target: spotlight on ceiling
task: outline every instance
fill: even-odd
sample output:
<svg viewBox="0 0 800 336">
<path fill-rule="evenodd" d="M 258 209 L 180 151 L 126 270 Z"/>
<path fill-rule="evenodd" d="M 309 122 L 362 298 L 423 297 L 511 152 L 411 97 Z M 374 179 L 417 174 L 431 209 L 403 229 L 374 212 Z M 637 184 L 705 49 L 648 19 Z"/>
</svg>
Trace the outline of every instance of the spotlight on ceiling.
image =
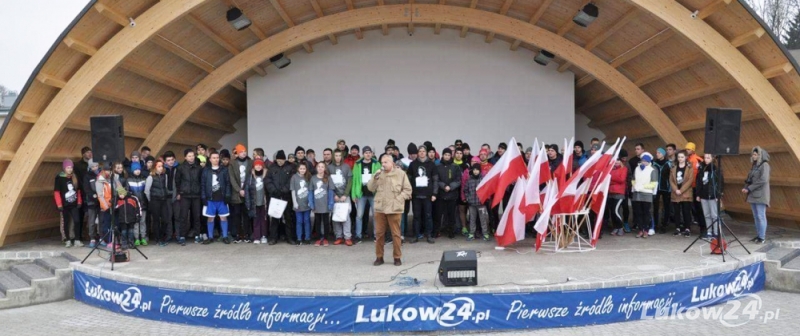
<svg viewBox="0 0 800 336">
<path fill-rule="evenodd" d="M 270 62 L 274 64 L 278 69 L 282 69 L 291 64 L 291 60 L 286 57 L 283 53 L 274 56 L 270 58 Z"/>
<path fill-rule="evenodd" d="M 550 52 L 546 50 L 542 49 L 534 58 L 534 61 L 538 64 L 545 66 L 551 62 L 554 58 L 555 55 Z"/>
<path fill-rule="evenodd" d="M 576 13 L 573 19 L 573 22 L 582 27 L 586 27 L 594 21 L 598 17 L 599 13 L 599 8 L 592 3 L 589 3 Z"/>
<path fill-rule="evenodd" d="M 236 7 L 232 7 L 227 11 L 226 16 L 227 20 L 235 29 L 240 31 L 249 27 L 252 23 L 244 14 L 240 9 Z"/>
</svg>

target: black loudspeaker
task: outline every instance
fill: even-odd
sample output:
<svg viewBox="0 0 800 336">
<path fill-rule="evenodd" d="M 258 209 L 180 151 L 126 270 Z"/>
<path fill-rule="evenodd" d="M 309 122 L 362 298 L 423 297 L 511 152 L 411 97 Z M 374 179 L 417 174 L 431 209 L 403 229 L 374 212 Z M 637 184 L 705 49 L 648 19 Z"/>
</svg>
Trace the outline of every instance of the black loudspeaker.
<svg viewBox="0 0 800 336">
<path fill-rule="evenodd" d="M 116 116 L 96 116 L 90 118 L 91 136 L 91 143 L 94 160 L 98 162 L 106 162 L 121 161 L 125 159 L 124 137 L 123 126 L 123 118 L 120 114 Z"/>
<path fill-rule="evenodd" d="M 443 253 L 438 272 L 440 282 L 446 286 L 473 286 L 477 285 L 477 253 L 473 250 L 463 250 L 459 251 L 445 251 Z"/>
<path fill-rule="evenodd" d="M 724 108 L 707 108 L 704 153 L 716 155 L 738 155 L 739 151 L 742 109 Z"/>
</svg>

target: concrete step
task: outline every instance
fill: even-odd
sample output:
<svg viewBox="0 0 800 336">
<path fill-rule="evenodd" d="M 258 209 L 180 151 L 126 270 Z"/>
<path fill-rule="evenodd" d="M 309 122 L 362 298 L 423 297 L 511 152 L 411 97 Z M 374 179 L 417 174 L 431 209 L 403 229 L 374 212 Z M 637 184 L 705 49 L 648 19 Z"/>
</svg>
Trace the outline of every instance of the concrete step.
<svg viewBox="0 0 800 336">
<path fill-rule="evenodd" d="M 27 264 L 24 264 L 12 266 L 11 271 L 19 277 L 31 284 L 32 284 L 33 280 L 42 279 L 56 279 L 55 275 L 48 270 L 38 265 L 31 263 Z"/>
<path fill-rule="evenodd" d="M 800 270 L 800 254 L 796 254 L 793 258 L 789 259 L 784 262 L 782 262 L 782 268 L 797 270 Z"/>
<path fill-rule="evenodd" d="M 780 261 L 785 257 L 789 256 L 797 252 L 798 250 L 793 248 L 783 247 L 778 247 L 776 246 L 766 251 L 766 259 L 769 260 Z"/>
<path fill-rule="evenodd" d="M 0 291 L 6 293 L 10 290 L 21 289 L 25 288 L 30 287 L 29 283 L 15 274 L 14 272 L 10 271 L 0 271 Z"/>
<path fill-rule="evenodd" d="M 60 269 L 70 269 L 69 263 L 72 261 L 62 256 L 60 257 L 52 257 L 36 259 L 34 263 L 40 266 L 52 273 L 55 273 L 55 270 Z"/>
</svg>

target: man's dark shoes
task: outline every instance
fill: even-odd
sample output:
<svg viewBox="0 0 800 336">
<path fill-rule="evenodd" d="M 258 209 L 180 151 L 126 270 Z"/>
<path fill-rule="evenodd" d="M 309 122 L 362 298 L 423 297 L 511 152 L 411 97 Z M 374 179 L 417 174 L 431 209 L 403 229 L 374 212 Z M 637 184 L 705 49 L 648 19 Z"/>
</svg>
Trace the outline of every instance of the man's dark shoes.
<svg viewBox="0 0 800 336">
<path fill-rule="evenodd" d="M 394 265 L 397 266 L 401 266 L 402 264 L 401 259 L 394 259 Z"/>
<path fill-rule="evenodd" d="M 380 266 L 380 265 L 384 264 L 384 260 L 382 258 L 378 258 L 373 262 L 373 266 Z"/>
</svg>

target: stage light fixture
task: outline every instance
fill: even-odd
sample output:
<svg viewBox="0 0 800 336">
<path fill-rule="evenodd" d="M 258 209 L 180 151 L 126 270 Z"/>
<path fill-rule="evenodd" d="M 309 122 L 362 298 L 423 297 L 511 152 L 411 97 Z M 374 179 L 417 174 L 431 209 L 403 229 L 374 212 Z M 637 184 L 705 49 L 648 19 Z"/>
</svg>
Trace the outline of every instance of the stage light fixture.
<svg viewBox="0 0 800 336">
<path fill-rule="evenodd" d="M 286 57 L 283 53 L 274 56 L 269 59 L 271 63 L 273 63 L 278 69 L 282 69 L 291 64 L 291 60 Z"/>
<path fill-rule="evenodd" d="M 586 27 L 594 21 L 598 17 L 599 13 L 599 8 L 592 3 L 588 3 L 580 10 L 576 14 L 573 19 L 573 22 L 582 27 Z"/>
<path fill-rule="evenodd" d="M 546 50 L 543 49 L 534 57 L 534 61 L 539 64 L 545 66 L 554 59 L 555 55 L 552 53 Z"/>
<path fill-rule="evenodd" d="M 477 273 L 477 253 L 473 250 L 463 250 L 459 251 L 444 251 L 441 260 L 438 271 L 438 276 L 441 283 L 445 286 L 476 286 L 478 282 Z"/>
<path fill-rule="evenodd" d="M 246 17 L 242 11 L 236 7 L 232 7 L 227 11 L 226 16 L 227 20 L 235 29 L 240 31 L 249 27 L 252 23 L 250 19 Z"/>
</svg>

